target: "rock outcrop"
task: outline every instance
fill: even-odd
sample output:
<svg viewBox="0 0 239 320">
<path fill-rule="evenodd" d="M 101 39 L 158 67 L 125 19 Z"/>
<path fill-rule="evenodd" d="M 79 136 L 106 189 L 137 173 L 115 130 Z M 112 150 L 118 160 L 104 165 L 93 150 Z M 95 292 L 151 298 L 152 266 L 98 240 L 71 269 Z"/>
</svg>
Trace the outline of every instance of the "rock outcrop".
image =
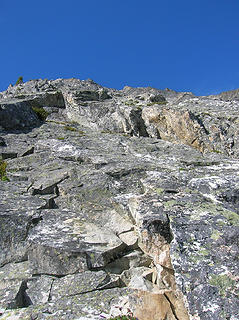
<svg viewBox="0 0 239 320">
<path fill-rule="evenodd" d="M 217 96 L 197 97 L 190 93 L 178 93 L 169 89 L 137 88 L 126 87 L 122 90 L 105 88 L 90 80 L 58 79 L 53 81 L 43 80 L 33 80 L 10 87 L 0 94 L 0 303 L 0 319 L 100 319 L 132 314 L 140 320 L 234 320 L 238 319 L 239 218 L 238 214 L 239 202 L 239 147 L 238 134 L 239 126 L 237 93 L 223 94 Z"/>
</svg>

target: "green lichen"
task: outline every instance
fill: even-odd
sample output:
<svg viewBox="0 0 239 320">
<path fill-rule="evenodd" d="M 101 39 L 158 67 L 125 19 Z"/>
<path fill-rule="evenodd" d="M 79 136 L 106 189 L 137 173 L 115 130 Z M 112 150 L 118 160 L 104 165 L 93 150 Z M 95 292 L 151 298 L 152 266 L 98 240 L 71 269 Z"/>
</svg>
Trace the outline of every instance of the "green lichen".
<svg viewBox="0 0 239 320">
<path fill-rule="evenodd" d="M 209 255 L 209 251 L 207 249 L 203 248 L 199 251 L 200 256 L 201 255 L 204 256 L 208 256 Z"/>
<path fill-rule="evenodd" d="M 177 204 L 177 201 L 175 200 L 171 200 L 167 201 L 163 203 L 164 207 L 168 209 L 173 207 L 173 206 Z"/>
<path fill-rule="evenodd" d="M 189 169 L 181 167 L 180 166 L 179 171 L 187 171 Z"/>
<path fill-rule="evenodd" d="M 228 224 L 232 225 L 239 226 L 239 216 L 237 213 L 224 208 L 224 207 L 219 204 L 215 204 L 210 202 L 207 202 L 203 203 L 201 202 L 196 205 L 194 202 L 194 204 L 188 203 L 187 202 L 186 207 L 192 210 L 190 213 L 190 218 L 193 220 L 199 220 L 206 216 L 210 215 L 214 216 L 218 216 L 218 218 L 221 216 L 221 217 L 222 218 L 217 220 L 217 224 L 221 226 L 227 225 Z"/>
<path fill-rule="evenodd" d="M 161 195 L 164 191 L 164 189 L 162 188 L 156 188 L 155 190 L 158 195 Z"/>
<path fill-rule="evenodd" d="M 210 276 L 209 283 L 213 286 L 217 287 L 221 296 L 225 296 L 227 291 L 233 289 L 233 288 L 235 285 L 235 280 L 231 279 L 228 275 L 225 274 L 215 275 L 214 274 Z"/>
<path fill-rule="evenodd" d="M 230 224 L 237 226 L 239 226 L 239 215 L 235 212 L 227 210 L 223 210 L 222 215 L 227 219 Z"/>
<path fill-rule="evenodd" d="M 213 149 L 212 152 L 219 154 L 224 153 L 222 151 L 215 149 Z"/>
<path fill-rule="evenodd" d="M 230 314 L 224 310 L 223 309 L 220 313 L 221 318 L 224 319 L 230 319 Z"/>
<path fill-rule="evenodd" d="M 215 231 L 214 229 L 211 235 L 211 239 L 216 241 L 217 240 L 220 238 L 221 234 L 221 232 L 220 231 L 215 229 Z"/>
<path fill-rule="evenodd" d="M 209 251 L 205 248 L 201 248 L 200 250 L 193 253 L 189 258 L 190 261 L 194 263 L 197 263 L 203 260 L 203 262 L 208 255 L 209 257 Z"/>
</svg>

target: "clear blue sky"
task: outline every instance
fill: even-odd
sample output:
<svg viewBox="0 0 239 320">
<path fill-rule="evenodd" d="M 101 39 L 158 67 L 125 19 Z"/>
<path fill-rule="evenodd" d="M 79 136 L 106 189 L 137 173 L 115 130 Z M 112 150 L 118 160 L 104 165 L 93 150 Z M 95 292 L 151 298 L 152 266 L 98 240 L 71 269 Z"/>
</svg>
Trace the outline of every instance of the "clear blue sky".
<svg viewBox="0 0 239 320">
<path fill-rule="evenodd" d="M 0 0 L 0 91 L 5 90 L 10 83 L 14 84 L 19 76 L 23 76 L 24 80 L 40 78 L 56 79 L 73 77 L 83 79 L 90 78 L 105 86 L 121 89 L 124 85 L 137 86 L 150 86 L 162 89 L 167 87 L 179 91 L 191 91 L 198 95 L 212 94 L 227 90 L 239 88 L 239 0 L 89 0 Z"/>
</svg>

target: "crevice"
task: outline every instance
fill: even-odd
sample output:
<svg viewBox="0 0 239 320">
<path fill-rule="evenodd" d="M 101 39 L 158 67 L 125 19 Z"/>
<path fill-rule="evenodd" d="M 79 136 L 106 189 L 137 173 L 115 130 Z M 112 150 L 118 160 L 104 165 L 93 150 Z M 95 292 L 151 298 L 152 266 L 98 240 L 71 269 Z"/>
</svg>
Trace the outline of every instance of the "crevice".
<svg viewBox="0 0 239 320">
<path fill-rule="evenodd" d="M 31 277 L 36 277 L 47 276 L 52 277 L 59 278 L 59 279 L 64 277 L 68 275 L 69 274 L 61 275 L 52 274 L 44 273 L 35 273 L 31 275 L 33 276 Z"/>
<path fill-rule="evenodd" d="M 26 226 L 25 236 L 23 237 L 23 241 L 25 241 L 27 239 L 31 229 L 37 226 L 38 223 L 42 220 L 43 220 L 42 216 L 38 216 L 40 217 L 32 217 L 30 221 L 29 220 Z"/>
<path fill-rule="evenodd" d="M 135 251 L 136 250 L 144 252 L 137 246 L 136 248 L 133 244 L 133 246 L 128 246 L 125 244 L 121 251 L 111 252 L 105 252 L 105 254 L 102 254 L 102 257 L 106 263 L 104 266 L 97 267 L 93 267 L 92 264 L 90 255 L 90 251 L 88 254 L 86 251 L 86 258 L 87 266 L 90 271 L 97 271 L 106 270 L 104 269 L 108 267 L 106 266 L 122 258 L 130 253 Z M 108 256 L 110 255 L 111 257 Z"/>
<path fill-rule="evenodd" d="M 64 176 L 56 182 L 51 184 L 52 185 L 45 186 L 47 187 L 42 187 L 42 185 L 38 188 L 34 188 L 34 182 L 33 182 L 28 186 L 27 191 L 31 193 L 31 195 L 35 196 L 36 195 L 55 195 L 55 197 L 58 197 L 59 195 L 59 191 L 58 184 L 59 184 L 70 177 L 69 176 L 68 174 Z"/>
<path fill-rule="evenodd" d="M 169 303 L 173 314 L 176 320 L 180 320 L 177 316 L 174 305 L 173 304 L 170 300 L 166 293 L 164 293 L 164 297 L 166 298 Z"/>
<path fill-rule="evenodd" d="M 123 231 L 119 233 L 116 233 L 117 236 L 124 234 L 125 234 L 134 230 L 134 226 L 132 226 L 129 230 Z"/>
<path fill-rule="evenodd" d="M 175 194 L 179 193 L 179 191 L 174 189 L 165 189 L 164 192 L 170 194 Z"/>
<path fill-rule="evenodd" d="M 47 301 L 50 302 L 52 299 L 52 288 L 54 283 L 54 279 L 52 279 L 52 281 L 49 291 L 49 293 Z"/>
<path fill-rule="evenodd" d="M 130 169 L 123 169 L 113 172 L 106 172 L 107 175 L 111 177 L 116 179 L 120 179 L 125 176 L 131 175 L 132 174 L 144 172 L 146 170 L 143 168 L 134 168 Z"/>
<path fill-rule="evenodd" d="M 170 218 L 168 212 L 166 212 L 166 215 L 168 220 L 168 224 L 169 238 L 169 244 L 173 241 L 174 237 L 173 232 L 171 228 L 171 223 Z"/>
<path fill-rule="evenodd" d="M 102 286 L 104 287 L 96 288 L 91 290 L 85 291 L 78 293 L 67 295 L 65 296 L 68 297 L 72 297 L 85 294 L 99 291 L 108 290 L 116 288 L 122 288 L 127 286 L 119 279 L 119 284 L 117 285 L 112 284 L 111 286 L 109 282 L 108 285 Z"/>
<path fill-rule="evenodd" d="M 7 309 L 13 309 L 24 308 L 28 307 L 33 304 L 29 296 L 27 295 L 26 290 L 28 289 L 27 282 L 25 279 L 21 284 L 21 285 L 17 294 L 14 300 L 8 304 Z"/>
<path fill-rule="evenodd" d="M 17 264 L 22 263 L 28 261 L 28 258 L 26 254 L 23 258 L 22 256 L 22 259 L 14 262 L 12 263 Z"/>
<path fill-rule="evenodd" d="M 39 210 L 52 209 L 56 209 L 59 207 L 56 204 L 54 199 L 55 199 L 59 196 L 57 196 L 47 199 L 43 199 L 47 202 L 44 205 L 37 209 Z"/>
<path fill-rule="evenodd" d="M 22 153 L 21 157 L 24 157 L 30 155 L 34 153 L 34 146 L 31 147 L 31 148 L 26 151 Z"/>
<path fill-rule="evenodd" d="M 163 221 L 160 217 L 154 216 L 152 220 L 152 217 L 146 217 L 143 222 L 143 228 L 144 228 L 148 231 L 150 235 L 159 234 L 169 243 L 173 240 L 170 228 L 170 223 L 168 215 L 165 211 L 164 213 L 165 213 L 167 217 L 167 221 Z"/>
<path fill-rule="evenodd" d="M 196 121 L 204 131 L 208 136 L 209 134 L 209 132 L 206 128 L 201 118 L 197 115 L 190 111 L 189 112 L 191 119 Z"/>
<path fill-rule="evenodd" d="M 42 216 L 34 218 L 32 218 L 31 223 L 32 223 L 34 227 L 41 221 L 43 220 Z"/>
<path fill-rule="evenodd" d="M 133 136 L 144 137 L 149 137 L 149 134 L 148 134 L 146 125 L 144 120 L 142 117 L 142 110 L 140 109 L 133 109 L 130 114 L 130 118 L 131 122 L 133 125 L 132 130 L 132 134 Z"/>
</svg>

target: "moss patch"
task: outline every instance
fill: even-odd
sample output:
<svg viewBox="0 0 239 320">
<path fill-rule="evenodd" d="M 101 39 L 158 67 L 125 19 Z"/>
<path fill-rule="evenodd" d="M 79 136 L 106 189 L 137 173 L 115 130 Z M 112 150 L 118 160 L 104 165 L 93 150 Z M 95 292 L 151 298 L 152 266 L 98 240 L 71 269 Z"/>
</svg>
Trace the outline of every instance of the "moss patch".
<svg viewBox="0 0 239 320">
<path fill-rule="evenodd" d="M 45 121 L 47 117 L 50 114 L 42 108 L 40 107 L 35 107 L 37 106 L 33 107 L 32 108 L 32 109 L 35 113 L 39 119 L 39 120 L 44 121 Z"/>
</svg>

